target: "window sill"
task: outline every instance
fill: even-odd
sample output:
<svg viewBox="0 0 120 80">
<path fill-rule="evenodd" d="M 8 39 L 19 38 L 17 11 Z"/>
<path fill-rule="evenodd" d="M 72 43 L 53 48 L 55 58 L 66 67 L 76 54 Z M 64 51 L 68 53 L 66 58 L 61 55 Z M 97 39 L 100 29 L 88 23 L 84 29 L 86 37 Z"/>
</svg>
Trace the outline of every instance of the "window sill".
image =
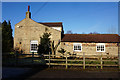
<svg viewBox="0 0 120 80">
<path fill-rule="evenodd" d="M 95 51 L 98 52 L 106 52 L 104 51 Z"/>
<path fill-rule="evenodd" d="M 72 50 L 75 52 L 83 52 L 80 50 Z"/>
</svg>

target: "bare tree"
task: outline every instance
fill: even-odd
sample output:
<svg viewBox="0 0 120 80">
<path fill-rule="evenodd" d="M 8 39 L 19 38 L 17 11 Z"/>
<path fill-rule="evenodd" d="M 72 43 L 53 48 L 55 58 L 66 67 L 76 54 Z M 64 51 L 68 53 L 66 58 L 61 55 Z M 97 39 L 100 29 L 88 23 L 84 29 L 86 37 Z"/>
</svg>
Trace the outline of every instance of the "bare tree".
<svg viewBox="0 0 120 80">
<path fill-rule="evenodd" d="M 91 32 L 88 34 L 99 34 L 101 33 L 95 32 Z"/>
<path fill-rule="evenodd" d="M 70 30 L 68 30 L 66 34 L 72 34 L 74 33 Z"/>
</svg>

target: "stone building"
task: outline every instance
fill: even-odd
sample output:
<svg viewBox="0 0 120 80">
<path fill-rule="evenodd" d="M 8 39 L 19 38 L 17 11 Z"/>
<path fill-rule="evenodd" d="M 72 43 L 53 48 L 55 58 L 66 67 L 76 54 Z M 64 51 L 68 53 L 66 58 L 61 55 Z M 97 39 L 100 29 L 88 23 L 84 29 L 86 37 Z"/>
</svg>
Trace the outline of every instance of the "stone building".
<svg viewBox="0 0 120 80">
<path fill-rule="evenodd" d="M 60 45 L 58 47 L 56 51 L 56 55 L 62 55 L 57 51 L 62 48 L 66 50 L 67 53 L 72 54 L 80 55 L 83 54 L 84 51 L 86 55 L 99 55 L 101 53 L 105 55 L 108 55 L 116 57 L 118 56 L 118 46 L 120 41 L 119 40 L 119 35 L 117 34 L 64 34 L 62 22 L 53 22 L 43 23 L 35 22 L 35 21 L 31 19 L 31 14 L 28 6 L 28 12 L 27 10 L 26 15 L 25 19 L 24 19 L 15 25 L 14 42 L 14 48 L 17 49 L 22 50 L 24 54 L 31 54 L 32 52 L 37 53 L 37 47 L 40 42 L 40 37 L 46 32 L 51 33 L 51 34 L 50 38 L 52 39 L 50 40 L 55 42 L 55 46 L 60 40 Z"/>
</svg>

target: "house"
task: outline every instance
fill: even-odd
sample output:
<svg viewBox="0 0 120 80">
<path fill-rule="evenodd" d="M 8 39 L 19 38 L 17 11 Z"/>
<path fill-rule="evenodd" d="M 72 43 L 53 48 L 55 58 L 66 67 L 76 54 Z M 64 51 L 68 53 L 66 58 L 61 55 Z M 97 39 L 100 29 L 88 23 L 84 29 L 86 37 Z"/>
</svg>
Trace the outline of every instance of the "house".
<svg viewBox="0 0 120 80">
<path fill-rule="evenodd" d="M 17 49 L 21 50 L 26 54 L 31 54 L 32 52 L 37 53 L 37 47 L 40 42 L 40 37 L 46 32 L 51 34 L 50 39 L 51 37 L 51 41 L 54 41 L 55 45 L 60 41 L 60 44 L 57 49 L 58 51 L 61 48 L 65 49 L 65 50 L 71 54 L 74 54 L 79 55 L 83 54 L 83 52 L 87 55 L 98 55 L 102 53 L 104 55 L 110 55 L 112 57 L 117 57 L 118 55 L 119 49 L 119 42 L 120 42 L 119 38 L 120 36 L 117 34 L 64 34 L 64 32 L 62 22 L 49 22 L 45 23 L 39 22 L 35 22 L 35 21 L 31 19 L 31 14 L 28 6 L 28 12 L 27 10 L 26 15 L 25 19 L 24 19 L 15 25 L 14 42 L 14 48 Z M 56 55 L 62 55 L 57 51 L 56 51 Z"/>
</svg>

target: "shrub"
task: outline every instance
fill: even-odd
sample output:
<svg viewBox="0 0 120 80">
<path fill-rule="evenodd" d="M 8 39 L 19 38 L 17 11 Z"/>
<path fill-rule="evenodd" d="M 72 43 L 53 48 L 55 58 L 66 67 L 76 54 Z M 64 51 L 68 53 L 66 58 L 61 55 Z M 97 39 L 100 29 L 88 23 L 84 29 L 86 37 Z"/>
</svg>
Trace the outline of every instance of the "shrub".
<svg viewBox="0 0 120 80">
<path fill-rule="evenodd" d="M 58 52 L 64 55 L 64 53 L 67 51 L 65 49 L 61 48 L 62 49 L 58 50 Z"/>
</svg>

